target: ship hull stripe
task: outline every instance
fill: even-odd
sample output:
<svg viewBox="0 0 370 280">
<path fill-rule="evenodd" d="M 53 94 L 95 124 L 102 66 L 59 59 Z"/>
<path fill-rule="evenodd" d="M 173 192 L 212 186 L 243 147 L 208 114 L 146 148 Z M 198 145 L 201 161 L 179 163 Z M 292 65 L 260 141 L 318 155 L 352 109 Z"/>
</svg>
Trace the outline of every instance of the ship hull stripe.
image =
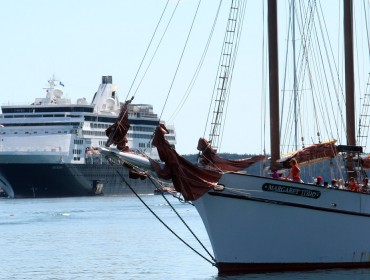
<svg viewBox="0 0 370 280">
<path fill-rule="evenodd" d="M 307 271 L 321 269 L 343 269 L 366 268 L 370 268 L 370 262 L 359 262 L 337 263 L 257 263 L 253 264 L 249 263 L 223 263 L 221 262 L 216 264 L 220 275 L 225 274 L 230 275 L 230 274 L 253 273 L 279 272 L 294 271 Z"/>
</svg>

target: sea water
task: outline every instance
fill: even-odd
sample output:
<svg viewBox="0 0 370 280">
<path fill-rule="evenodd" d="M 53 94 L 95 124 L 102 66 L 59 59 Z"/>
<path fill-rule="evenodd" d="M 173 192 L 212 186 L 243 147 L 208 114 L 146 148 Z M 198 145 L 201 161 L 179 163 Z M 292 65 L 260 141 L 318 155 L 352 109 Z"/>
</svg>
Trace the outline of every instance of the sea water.
<svg viewBox="0 0 370 280">
<path fill-rule="evenodd" d="M 321 270 L 308 272 L 266 273 L 232 276 L 218 276 L 216 268 L 206 260 L 210 258 L 177 216 L 178 212 L 197 237 L 212 255 L 212 250 L 204 227 L 193 205 L 182 203 L 170 196 L 166 196 L 177 212 L 175 212 L 162 197 L 157 195 L 141 197 L 151 210 L 162 220 L 163 224 L 135 197 L 94 197 L 43 199 L 0 199 L 0 279 L 151 279 L 292 279 L 370 279 L 370 270 Z M 170 227 L 181 239 L 204 257 L 201 257 L 176 237 L 166 226 Z"/>
</svg>

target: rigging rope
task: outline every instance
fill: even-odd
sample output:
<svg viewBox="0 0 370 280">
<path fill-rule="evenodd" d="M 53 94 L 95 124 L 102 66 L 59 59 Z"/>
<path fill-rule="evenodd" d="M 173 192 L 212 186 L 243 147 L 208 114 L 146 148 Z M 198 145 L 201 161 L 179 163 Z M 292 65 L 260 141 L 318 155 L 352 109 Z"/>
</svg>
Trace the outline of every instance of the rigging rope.
<svg viewBox="0 0 370 280">
<path fill-rule="evenodd" d="M 151 65 L 158 50 L 163 40 L 163 39 L 167 32 L 169 26 L 172 21 L 174 15 L 176 11 L 179 4 L 180 0 L 178 0 L 178 1 L 174 9 L 162 35 L 152 56 L 140 81 L 136 89 L 134 94 L 136 94 L 146 75 Z"/>
<path fill-rule="evenodd" d="M 266 20 L 265 19 L 265 1 L 263 1 L 262 12 L 262 47 L 261 45 L 262 53 L 262 57 L 261 66 L 262 64 L 261 73 L 262 78 L 261 81 L 261 120 L 263 123 L 263 128 L 261 131 L 261 142 L 263 149 L 262 154 L 266 156 L 266 147 L 267 115 L 267 107 L 266 109 L 267 104 L 266 100 L 267 100 L 267 74 L 266 75 L 267 69 L 267 63 L 266 58 L 267 46 L 265 38 L 265 28 L 266 30 L 265 24 Z"/>
<path fill-rule="evenodd" d="M 162 119 L 162 116 L 164 111 L 167 104 L 168 99 L 170 94 L 179 69 L 187 46 L 194 23 L 197 16 L 200 5 L 202 0 L 199 0 L 196 11 L 193 18 L 191 26 L 188 33 L 187 38 L 178 63 L 176 70 L 174 75 L 169 89 L 160 115 L 160 119 Z"/>
<path fill-rule="evenodd" d="M 168 4 L 170 0 L 168 0 L 157 23 L 156 27 L 151 38 L 137 71 L 126 96 L 125 100 L 128 100 L 128 98 L 138 75 L 141 69 L 143 63 L 145 59 L 150 47 L 157 32 L 159 26 L 161 22 L 167 8 Z M 130 102 L 133 100 L 144 78 L 151 63 L 156 52 L 155 52 L 152 57 L 152 58 L 137 87 L 135 91 L 130 100 Z M 177 7 L 180 0 L 178 0 L 178 2 L 173 12 L 169 22 L 159 43 L 156 50 L 157 50 L 161 42 L 170 22 L 171 22 L 173 15 L 176 10 Z M 116 130 L 110 135 L 109 139 L 112 139 L 116 134 L 118 130 Z M 118 124 L 122 120 L 126 112 L 123 112 L 121 119 L 118 120 Z M 127 106 L 126 111 L 128 111 L 128 107 Z"/>
<path fill-rule="evenodd" d="M 153 34 L 148 45 L 144 55 L 142 59 L 140 64 L 133 81 L 127 94 L 126 99 L 127 99 L 130 94 L 132 88 L 135 82 L 139 72 L 140 72 L 141 67 L 144 61 L 149 49 L 152 43 L 156 33 L 161 21 L 162 21 L 163 16 L 167 8 L 168 4 L 170 0 L 167 0 L 167 2 L 165 6 L 158 22 L 155 29 Z M 136 92 L 136 90 L 134 94 L 135 96 Z"/>
<path fill-rule="evenodd" d="M 223 118 L 223 123 L 222 121 L 221 129 L 220 138 L 218 146 L 220 151 L 222 144 L 222 143 L 227 115 L 228 106 L 230 98 L 230 95 L 234 70 L 236 63 L 237 56 L 239 48 L 239 45 L 244 24 L 245 13 L 246 9 L 247 1 L 243 1 L 242 4 L 241 8 L 241 12 L 239 14 L 237 21 L 239 22 L 239 26 L 238 26 L 236 38 L 234 51 L 229 76 L 228 88 L 225 90 L 227 91 L 226 96 L 227 96 L 225 106 L 225 118 Z"/>
<path fill-rule="evenodd" d="M 369 26 L 369 20 L 368 22 L 367 16 L 365 0 L 363 1 L 364 9 L 364 13 L 365 21 L 366 25 L 365 23 L 366 30 L 368 50 L 368 58 L 370 62 L 370 37 L 369 28 L 368 24 Z M 368 1 L 368 3 L 368 8 L 370 5 Z"/>
<path fill-rule="evenodd" d="M 306 144 L 304 141 L 304 129 L 308 131 L 310 124 L 316 130 L 319 142 L 321 142 L 321 133 L 322 125 L 329 139 L 335 134 L 339 136 L 339 126 L 338 118 L 330 118 L 334 115 L 331 112 L 340 114 L 341 124 L 345 124 L 343 116 L 342 109 L 340 105 L 340 93 L 343 97 L 343 91 L 341 87 L 336 84 L 339 79 L 339 72 L 333 54 L 333 50 L 328 33 L 328 27 L 323 14 L 323 10 L 319 1 L 310 1 L 310 3 L 303 2 L 299 2 L 299 6 L 297 22 L 301 34 L 300 45 L 297 73 L 299 91 L 297 101 L 297 109 L 296 114 L 299 121 L 302 145 L 302 147 Z M 287 143 L 291 141 L 293 136 L 291 132 L 294 121 L 293 105 L 292 101 L 285 106 L 285 95 L 283 95 L 281 110 L 282 111 L 280 123 L 282 127 L 287 126 L 281 133 L 282 137 L 282 143 Z M 305 84 L 307 84 L 312 97 L 311 105 L 314 116 L 313 122 L 303 125 L 303 121 L 307 119 L 305 109 L 311 107 L 306 105 L 307 99 L 304 98 L 309 95 L 303 93 Z M 287 68 L 288 60 L 286 57 L 285 62 L 286 67 L 284 77 L 283 90 L 285 93 L 288 76 Z M 284 108 L 288 108 L 287 120 L 283 122 L 284 118 Z M 320 101 L 319 93 L 327 93 Z M 338 105 L 329 101 L 335 97 Z M 289 17 L 289 27 L 292 23 L 291 17 Z M 290 54 L 287 49 L 286 56 Z M 317 144 L 317 141 L 312 142 Z M 323 120 L 321 123 L 319 119 Z"/>
<path fill-rule="evenodd" d="M 180 0 L 178 0 L 178 1 L 173 11 L 165 29 L 157 46 L 155 51 L 152 56 L 150 61 L 135 91 L 131 98 L 131 102 L 136 94 L 142 82 L 145 77 L 148 70 L 156 54 L 170 24 L 179 4 Z M 167 8 L 167 6 L 169 2 L 169 0 L 168 0 L 159 20 L 150 41 L 143 58 L 137 71 L 128 93 L 125 100 L 127 100 L 133 86 L 143 63 L 154 38 L 160 23 Z M 116 129 L 113 134 L 110 138 L 114 137 L 117 131 Z M 118 121 L 120 122 L 126 112 L 125 111 L 123 115 L 122 113 L 122 118 Z M 150 143 L 151 139 L 147 142 Z"/>
<path fill-rule="evenodd" d="M 215 263 L 215 259 L 214 258 L 204 245 L 190 228 L 187 224 L 179 214 L 173 206 L 165 196 L 162 191 L 162 193 L 161 194 L 164 199 L 171 208 L 186 227 L 193 236 L 207 253 L 211 258 Z M 156 188 L 159 189 L 156 184 L 155 184 L 151 175 L 148 175 L 148 177 L 149 179 Z"/>
<path fill-rule="evenodd" d="M 367 81 L 364 91 L 362 108 L 361 113 L 359 117 L 359 121 L 357 141 L 358 145 L 362 146 L 366 149 L 368 135 L 370 124 L 369 112 L 370 96 L 370 72 Z M 367 46 L 368 62 L 370 62 L 370 43 L 369 24 L 367 16 L 367 11 L 370 7 L 370 3 L 367 3 L 367 9 L 365 1 L 363 1 L 363 7 L 365 23 L 366 37 Z"/>
<path fill-rule="evenodd" d="M 338 88 L 336 91 L 336 96 L 337 106 L 335 111 L 334 109 L 334 113 L 336 110 L 339 114 L 342 125 L 343 130 L 345 122 L 344 119 L 344 115 L 342 107 L 339 105 L 345 100 L 343 87 L 342 86 L 340 82 L 339 72 L 337 63 L 334 63 L 334 72 L 331 67 L 333 65 L 329 64 L 331 76 L 334 88 Z M 332 61 L 336 62 L 335 61 L 334 54 L 332 45 L 330 40 L 328 40 L 329 47 Z M 324 15 L 321 3 L 319 3 L 320 5 L 321 16 L 323 19 L 325 27 L 326 27 L 326 24 Z M 338 140 L 340 141 L 339 125 L 335 125 L 337 130 L 336 132 Z M 328 28 L 325 28 L 326 33 L 326 37 L 329 38 L 328 29 Z M 327 56 L 329 57 L 329 55 L 327 52 Z M 342 101 L 339 98 L 341 97 Z M 335 77 L 334 75 L 333 73 L 335 73 Z M 336 87 L 336 83 L 337 81 L 337 85 Z M 333 119 L 336 120 L 336 118 Z"/>
<path fill-rule="evenodd" d="M 218 19 L 221 6 L 222 2 L 222 0 L 220 0 L 218 8 L 213 23 L 209 37 L 203 51 L 202 55 L 195 72 L 181 100 L 177 106 L 174 112 L 171 116 L 168 122 L 172 122 L 180 111 L 188 98 L 197 79 L 203 64 L 205 58 L 208 51 L 211 40 L 212 39 L 216 24 Z"/>
<path fill-rule="evenodd" d="M 148 210 L 152 213 L 154 217 L 185 245 L 194 252 L 208 262 L 214 266 L 216 265 L 215 263 L 215 259 L 196 236 L 186 223 L 180 216 L 178 213 L 171 204 L 165 197 L 165 199 L 172 209 L 196 239 L 199 243 L 205 250 L 208 253 L 212 260 L 210 260 L 204 256 L 196 250 L 182 238 L 169 227 L 145 202 L 126 180 L 123 175 L 119 172 L 118 167 L 117 165 L 112 162 L 111 158 L 107 157 L 106 157 L 111 166 L 112 166 L 118 175 L 121 179 L 129 188 L 133 193 Z M 149 180 L 156 186 L 152 180 L 153 179 Z M 164 197 L 163 193 L 162 196 Z"/>
<path fill-rule="evenodd" d="M 228 19 L 228 23 L 226 27 L 224 38 L 224 43 L 220 55 L 218 68 L 213 89 L 212 100 L 210 104 L 203 136 L 204 138 L 206 133 L 212 109 L 212 104 L 214 107 L 213 112 L 213 116 L 209 133 L 209 140 L 215 150 L 217 150 L 221 145 L 224 126 L 226 119 L 224 111 L 225 109 L 227 112 L 227 107 L 229 100 L 233 70 L 234 70 L 236 58 L 238 50 L 245 13 L 246 5 L 247 1 L 244 1 L 240 9 L 240 1 L 234 0 L 231 3 Z"/>
</svg>

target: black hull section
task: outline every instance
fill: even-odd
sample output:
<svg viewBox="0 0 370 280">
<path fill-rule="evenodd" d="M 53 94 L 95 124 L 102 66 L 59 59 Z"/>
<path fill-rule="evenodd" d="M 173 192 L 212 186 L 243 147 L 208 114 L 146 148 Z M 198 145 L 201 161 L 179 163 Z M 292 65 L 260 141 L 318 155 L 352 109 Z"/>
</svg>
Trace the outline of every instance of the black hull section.
<svg viewBox="0 0 370 280">
<path fill-rule="evenodd" d="M 123 175 L 133 189 L 140 194 L 153 194 L 155 186 L 148 180 L 134 180 L 128 178 L 128 170 L 124 168 L 114 167 L 104 164 L 0 164 L 0 173 L 5 180 L 9 183 L 14 193 L 14 198 L 35 198 L 58 197 L 88 196 L 105 195 L 133 195 L 133 193 L 117 173 L 116 168 L 119 168 L 119 173 Z"/>
<path fill-rule="evenodd" d="M 243 274 L 254 273 L 271 273 L 276 272 L 299 271 L 307 271 L 323 269 L 351 269 L 370 268 L 370 262 L 352 262 L 350 263 L 216 263 L 216 267 L 218 268 L 219 274 L 224 276 L 231 275 Z"/>
</svg>

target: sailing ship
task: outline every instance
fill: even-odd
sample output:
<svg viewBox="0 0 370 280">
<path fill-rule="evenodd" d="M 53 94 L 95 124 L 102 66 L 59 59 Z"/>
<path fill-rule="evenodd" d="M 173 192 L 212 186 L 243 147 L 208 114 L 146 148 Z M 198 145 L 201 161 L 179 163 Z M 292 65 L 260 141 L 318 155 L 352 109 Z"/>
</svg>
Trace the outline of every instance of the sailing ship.
<svg viewBox="0 0 370 280">
<path fill-rule="evenodd" d="M 112 83 L 112 76 L 104 76 L 90 104 L 85 98 L 79 98 L 76 103 L 71 103 L 70 99 L 64 97 L 64 84 L 54 77 L 49 80 L 45 97 L 35 99 L 34 103 L 27 105 L 3 105 L 0 117 L 0 187 L 5 195 L 14 198 L 66 197 L 71 196 L 122 195 L 133 195 L 132 191 L 122 182 L 122 175 L 130 183 L 135 191 L 141 194 L 154 194 L 154 186 L 147 180 L 134 180 L 129 177 L 129 172 L 124 168 L 119 176 L 116 170 L 99 152 L 97 147 L 104 145 L 107 140 L 106 130 L 115 122 L 120 111 L 121 104 L 118 98 L 117 86 Z M 128 110 L 128 119 L 131 124 L 131 128 L 127 136 L 128 145 L 131 151 L 149 155 L 154 158 L 158 157 L 155 149 L 151 149 L 149 141 L 155 128 L 159 124 L 159 119 L 152 106 L 147 104 L 130 104 Z M 173 126 L 168 140 L 175 146 L 175 132 Z"/>
<path fill-rule="evenodd" d="M 296 182 L 273 177 L 269 174 L 253 175 L 240 171 L 253 163 L 264 158 L 259 157 L 238 161 L 226 161 L 218 157 L 213 146 L 216 141 L 208 141 L 201 139 L 198 147 L 203 153 L 203 166 L 192 164 L 178 154 L 165 137 L 170 131 L 162 124 L 157 127 L 152 144 L 158 149 L 159 157 L 166 164 L 162 166 L 152 160 L 134 160 L 124 153 L 108 149 L 101 150 L 107 157 L 115 156 L 136 166 L 154 172 L 161 178 L 171 179 L 175 188 L 187 201 L 191 201 L 197 209 L 207 231 L 214 253 L 215 264 L 220 274 L 314 269 L 370 267 L 370 243 L 363 238 L 370 229 L 370 196 L 368 192 L 352 191 L 340 189 L 318 187 L 311 183 Z M 346 63 L 346 116 L 347 120 L 346 143 L 340 146 L 335 139 L 309 146 L 281 157 L 280 145 L 279 83 L 277 33 L 277 7 L 276 0 L 268 0 L 269 67 L 271 156 L 269 169 L 271 172 L 284 169 L 287 162 L 294 157 L 302 165 L 319 162 L 317 161 L 338 158 L 345 161 L 347 181 L 351 177 L 361 180 L 361 176 L 367 176 L 363 169 L 366 161 L 360 157 L 364 147 L 356 145 L 354 108 L 353 37 L 353 3 L 349 0 L 343 2 Z M 215 119 L 211 138 L 219 132 L 218 123 L 219 114 Z M 227 79 L 226 75 L 222 76 L 222 86 Z M 219 102 L 218 108 L 224 104 Z"/>
</svg>

